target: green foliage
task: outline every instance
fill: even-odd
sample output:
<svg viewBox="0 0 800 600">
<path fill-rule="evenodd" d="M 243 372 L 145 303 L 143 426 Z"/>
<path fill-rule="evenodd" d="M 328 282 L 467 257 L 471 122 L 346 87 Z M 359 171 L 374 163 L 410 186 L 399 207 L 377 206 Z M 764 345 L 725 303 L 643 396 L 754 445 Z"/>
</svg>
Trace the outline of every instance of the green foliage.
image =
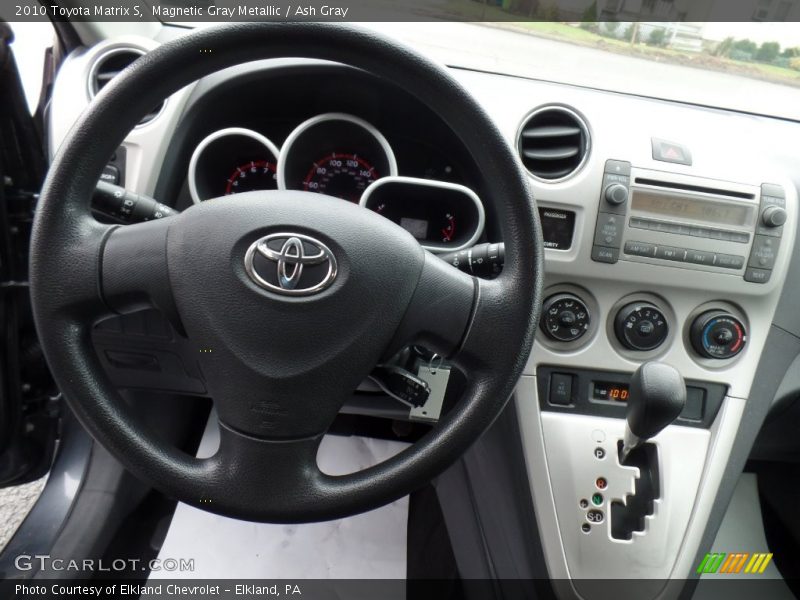
<svg viewBox="0 0 800 600">
<path fill-rule="evenodd" d="M 608 21 L 603 24 L 603 28 L 609 35 L 614 36 L 619 29 L 621 25 L 618 21 Z"/>
<path fill-rule="evenodd" d="M 666 35 L 666 30 L 662 28 L 658 28 L 651 31 L 648 37 L 647 44 L 653 46 L 657 46 L 662 47 L 666 46 L 667 42 Z"/>
<path fill-rule="evenodd" d="M 758 49 L 758 45 L 754 42 L 748 39 L 741 39 L 735 41 L 732 45 L 733 49 L 744 53 L 748 53 L 751 55 L 755 55 Z"/>
<path fill-rule="evenodd" d="M 785 48 L 781 54 L 782 57 L 790 59 L 800 57 L 800 47 L 791 47 L 789 48 Z"/>
<path fill-rule="evenodd" d="M 756 60 L 764 62 L 772 62 L 778 57 L 780 50 L 780 44 L 776 42 L 764 42 L 758 50 L 755 56 Z"/>
<path fill-rule="evenodd" d="M 581 27 L 587 29 L 589 28 L 584 26 L 597 21 L 597 5 L 596 0 L 583 12 L 581 20 Z"/>
<path fill-rule="evenodd" d="M 634 26 L 635 25 L 631 24 L 626 27 L 626 28 L 622 36 L 622 39 L 629 40 L 632 38 L 634 30 Z"/>
<path fill-rule="evenodd" d="M 753 60 L 753 53 L 747 52 L 733 48 L 730 52 L 729 57 L 733 60 L 738 61 L 749 62 Z"/>
<path fill-rule="evenodd" d="M 728 57 L 733 49 L 734 43 L 734 37 L 728 37 L 720 43 L 715 50 L 714 53 L 715 56 L 724 57 Z"/>
</svg>

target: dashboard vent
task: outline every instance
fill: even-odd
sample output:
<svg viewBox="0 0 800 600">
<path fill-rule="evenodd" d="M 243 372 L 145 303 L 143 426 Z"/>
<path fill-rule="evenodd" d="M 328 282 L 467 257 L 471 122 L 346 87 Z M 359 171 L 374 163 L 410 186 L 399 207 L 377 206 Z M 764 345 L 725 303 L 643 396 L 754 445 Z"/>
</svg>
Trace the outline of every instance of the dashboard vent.
<svg viewBox="0 0 800 600">
<path fill-rule="evenodd" d="M 590 148 L 590 140 L 587 126 L 581 117 L 571 109 L 560 106 L 548 106 L 537 109 L 529 116 L 521 127 L 518 140 L 518 150 L 523 163 L 529 172 L 539 179 L 551 182 L 563 180 L 577 171 L 583 164 Z"/>
<path fill-rule="evenodd" d="M 94 64 L 89 77 L 89 93 L 91 98 L 95 97 L 113 78 L 139 58 L 144 55 L 144 51 L 136 48 L 128 47 L 124 48 L 116 48 L 107 52 L 99 57 Z M 163 102 L 142 118 L 138 125 L 141 125 L 151 121 L 157 117 L 163 108 Z"/>
</svg>

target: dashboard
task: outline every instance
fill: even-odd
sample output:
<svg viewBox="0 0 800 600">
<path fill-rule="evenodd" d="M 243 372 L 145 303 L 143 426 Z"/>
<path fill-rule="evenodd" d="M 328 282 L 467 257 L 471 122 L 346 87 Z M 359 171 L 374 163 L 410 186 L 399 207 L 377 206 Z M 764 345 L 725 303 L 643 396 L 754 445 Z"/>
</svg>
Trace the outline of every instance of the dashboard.
<svg viewBox="0 0 800 600">
<path fill-rule="evenodd" d="M 248 191 L 283 190 L 319 193 L 378 212 L 410 232 L 425 248 L 436 253 L 454 252 L 471 246 L 485 238 L 486 215 L 473 174 L 477 166 L 443 122 L 412 97 L 395 93 L 384 83 L 368 82 L 364 74 L 339 67 L 311 67 L 300 74 L 294 69 L 278 69 L 270 74 L 268 91 L 264 80 L 255 83 L 246 75 L 208 83 L 209 89 L 191 99 L 175 132 L 176 145 L 160 175 L 164 194 L 178 199 L 172 204 L 182 210 L 190 205 Z M 278 97 L 272 89 L 287 90 Z M 343 95 L 343 88 L 353 93 Z"/>
<path fill-rule="evenodd" d="M 800 281 L 800 260 L 796 246 L 800 162 L 794 146 L 800 123 L 498 74 L 452 69 L 452 74 L 485 107 L 527 170 L 541 216 L 545 243 L 544 304 L 541 325 L 513 403 L 535 519 L 549 576 L 572 584 L 561 596 L 592 598 L 592 579 L 633 577 L 661 582 L 688 577 L 708 547 L 758 432 L 800 352 L 800 318 L 792 295 Z M 380 213 L 407 229 L 425 247 L 455 260 L 473 260 L 470 247 L 502 243 L 494 207 L 483 205 L 477 175 L 488 156 L 470 156 L 443 118 L 391 83 L 341 65 L 288 59 L 247 64 L 212 75 L 170 97 L 157 116 L 133 130 L 115 159 L 121 185 L 183 210 L 199 202 L 224 202 L 227 195 L 266 189 L 320 192 Z M 610 528 L 612 502 L 621 502 L 634 487 L 635 474 L 611 458 L 622 435 L 631 373 L 649 359 L 666 362 L 683 373 L 691 400 L 685 412 L 657 438 L 663 495 L 631 539 L 616 539 Z M 205 387 L 190 345 L 146 315 L 99 325 L 93 337 L 102 361 L 119 387 L 204 395 Z M 86 102 L 74 102 L 71 83 L 87 77 L 106 52 L 127 44 L 146 50 L 157 44 L 149 40 L 122 38 L 105 42 L 66 60 L 55 86 L 49 136 L 53 153 Z M 375 415 L 367 402 L 351 410 Z"/>
</svg>

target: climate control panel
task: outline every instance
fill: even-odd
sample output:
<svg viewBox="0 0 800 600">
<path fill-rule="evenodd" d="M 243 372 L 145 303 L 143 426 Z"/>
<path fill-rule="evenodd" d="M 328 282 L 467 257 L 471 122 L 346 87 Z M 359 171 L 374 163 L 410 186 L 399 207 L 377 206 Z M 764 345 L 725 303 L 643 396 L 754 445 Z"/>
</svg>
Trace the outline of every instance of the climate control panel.
<svg viewBox="0 0 800 600">
<path fill-rule="evenodd" d="M 591 321 L 588 308 L 582 300 L 573 294 L 563 293 L 550 296 L 545 300 L 540 325 L 544 333 L 552 340 L 563 342 L 573 342 L 584 336 L 589 329 Z"/>
<path fill-rule="evenodd" d="M 666 307 L 666 301 L 648 297 L 644 294 L 627 302 L 623 299 L 608 310 L 606 316 L 588 291 L 574 293 L 564 286 L 559 286 L 545 299 L 540 324 L 541 332 L 551 348 L 570 352 L 590 342 L 593 336 L 587 334 L 598 329 L 594 321 L 608 320 L 607 334 L 620 353 L 631 359 L 644 359 L 656 352 L 668 352 L 682 338 L 670 335 L 673 331 L 684 330 L 684 350 L 694 361 L 710 366 L 717 361 L 724 367 L 724 362 L 737 357 L 745 348 L 748 338 L 747 326 L 744 317 L 738 310 L 724 302 L 706 304 L 699 307 L 682 320 Z"/>
<path fill-rule="evenodd" d="M 653 304 L 648 302 L 633 302 L 622 307 L 616 315 L 614 326 L 614 330 L 618 340 L 626 349 L 637 351 L 648 351 L 656 349 L 666 340 L 669 333 L 669 325 L 663 312 Z"/>
<path fill-rule="evenodd" d="M 696 317 L 691 326 L 690 333 L 691 344 L 695 351 L 703 358 L 722 360 L 732 358 L 742 351 L 747 341 L 747 334 L 744 324 L 735 316 L 724 310 L 709 310 Z"/>
</svg>

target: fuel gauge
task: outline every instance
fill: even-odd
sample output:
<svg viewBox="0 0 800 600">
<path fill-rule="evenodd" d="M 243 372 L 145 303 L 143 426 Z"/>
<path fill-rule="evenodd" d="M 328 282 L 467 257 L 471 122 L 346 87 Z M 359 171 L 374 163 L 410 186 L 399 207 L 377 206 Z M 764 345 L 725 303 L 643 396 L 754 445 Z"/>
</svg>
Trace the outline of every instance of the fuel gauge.
<svg viewBox="0 0 800 600">
<path fill-rule="evenodd" d="M 467 187 L 453 183 L 405 177 L 384 177 L 367 188 L 362 197 L 360 204 L 395 222 L 414 236 L 427 250 L 452 252 L 474 245 L 482 234 L 485 219 L 483 206 L 475 193 Z"/>
</svg>

